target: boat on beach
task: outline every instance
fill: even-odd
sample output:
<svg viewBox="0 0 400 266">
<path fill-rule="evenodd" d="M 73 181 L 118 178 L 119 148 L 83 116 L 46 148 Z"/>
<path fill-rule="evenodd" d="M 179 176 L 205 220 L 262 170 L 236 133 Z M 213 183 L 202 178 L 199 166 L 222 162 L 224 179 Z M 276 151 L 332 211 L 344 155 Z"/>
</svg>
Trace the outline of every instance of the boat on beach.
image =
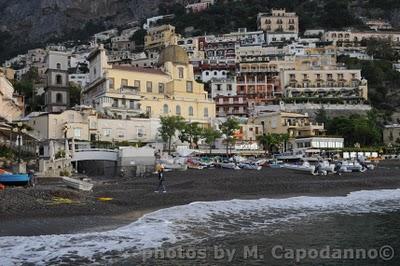
<svg viewBox="0 0 400 266">
<path fill-rule="evenodd" d="M 250 163 L 239 163 L 238 165 L 241 169 L 250 170 L 256 170 L 258 171 L 262 169 L 262 166 L 256 164 Z"/>
<path fill-rule="evenodd" d="M 28 174 L 14 174 L 6 172 L 7 173 L 0 174 L 0 184 L 6 185 L 9 186 L 24 186 L 30 184 L 32 179 L 32 176 Z"/>
<path fill-rule="evenodd" d="M 239 166 L 232 162 L 227 163 L 221 162 L 223 163 L 219 163 L 219 166 L 222 168 L 229 169 L 238 170 L 242 169 Z"/>
<path fill-rule="evenodd" d="M 66 185 L 74 189 L 85 191 L 90 191 L 92 190 L 94 185 L 91 183 L 85 180 L 81 180 L 69 177 L 62 177 L 63 180 Z"/>
</svg>

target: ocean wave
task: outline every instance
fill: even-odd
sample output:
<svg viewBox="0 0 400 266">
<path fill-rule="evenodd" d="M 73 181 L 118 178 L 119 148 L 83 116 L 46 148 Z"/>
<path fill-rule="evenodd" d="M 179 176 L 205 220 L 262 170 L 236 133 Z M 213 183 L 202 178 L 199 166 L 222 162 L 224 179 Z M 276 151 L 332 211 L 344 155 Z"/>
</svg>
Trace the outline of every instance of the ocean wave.
<svg viewBox="0 0 400 266">
<path fill-rule="evenodd" d="M 104 232 L 63 235 L 51 235 L 27 237 L 0 237 L 0 251 L 2 255 L 1 265 L 10 265 L 32 263 L 36 265 L 55 264 L 62 262 L 86 261 L 87 263 L 100 264 L 114 260 L 128 257 L 148 248 L 157 248 L 166 243 L 173 244 L 182 241 L 199 241 L 212 237 L 228 235 L 238 232 L 250 232 L 254 230 L 277 228 L 285 230 L 284 226 L 308 217 L 313 217 L 323 214 L 337 214 L 352 215 L 366 213 L 383 213 L 400 210 L 400 189 L 394 190 L 377 190 L 353 192 L 344 197 L 297 197 L 281 199 L 237 200 L 208 202 L 196 202 L 186 205 L 164 209 L 147 214 L 129 225 L 113 230 Z"/>
</svg>

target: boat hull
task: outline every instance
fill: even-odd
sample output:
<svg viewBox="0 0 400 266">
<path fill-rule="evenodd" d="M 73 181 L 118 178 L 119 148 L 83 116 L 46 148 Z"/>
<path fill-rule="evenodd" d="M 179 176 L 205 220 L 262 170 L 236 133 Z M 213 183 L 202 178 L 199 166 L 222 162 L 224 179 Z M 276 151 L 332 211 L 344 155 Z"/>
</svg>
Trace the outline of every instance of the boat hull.
<svg viewBox="0 0 400 266">
<path fill-rule="evenodd" d="M 29 184 L 31 180 L 31 176 L 27 174 L 3 174 L 1 175 L 0 176 L 0 183 L 4 185 L 25 185 Z"/>
</svg>

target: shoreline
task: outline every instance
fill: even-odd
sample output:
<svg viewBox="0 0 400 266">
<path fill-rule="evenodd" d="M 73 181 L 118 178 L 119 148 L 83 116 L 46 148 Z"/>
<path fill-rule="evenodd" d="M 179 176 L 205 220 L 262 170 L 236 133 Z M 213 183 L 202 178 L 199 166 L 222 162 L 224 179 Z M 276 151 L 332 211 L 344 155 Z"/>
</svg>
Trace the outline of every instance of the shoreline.
<svg viewBox="0 0 400 266">
<path fill-rule="evenodd" d="M 245 200 L 265 198 L 288 198 L 302 196 L 344 196 L 354 191 L 367 190 L 392 189 L 400 188 L 400 166 L 398 162 L 383 162 L 376 170 L 363 173 L 354 173 L 337 176 L 330 175 L 325 177 L 314 176 L 281 169 L 264 168 L 260 171 L 240 171 L 216 169 L 212 170 L 190 170 L 183 172 L 171 172 L 166 175 L 168 193 L 164 194 L 153 193 L 158 179 L 154 176 L 146 178 L 97 180 L 93 193 L 84 193 L 67 189 L 59 184 L 42 184 L 33 189 L 7 189 L 0 193 L 0 215 L 3 219 L 0 223 L 0 237 L 7 236 L 28 236 L 54 234 L 66 234 L 95 232 L 112 230 L 135 222 L 146 214 L 162 209 L 202 201 L 223 201 L 237 199 Z M 51 201 L 56 197 L 68 199 L 73 203 L 65 203 L 55 204 Z M 110 197 L 114 199 L 107 202 L 98 201 L 98 197 Z"/>
</svg>

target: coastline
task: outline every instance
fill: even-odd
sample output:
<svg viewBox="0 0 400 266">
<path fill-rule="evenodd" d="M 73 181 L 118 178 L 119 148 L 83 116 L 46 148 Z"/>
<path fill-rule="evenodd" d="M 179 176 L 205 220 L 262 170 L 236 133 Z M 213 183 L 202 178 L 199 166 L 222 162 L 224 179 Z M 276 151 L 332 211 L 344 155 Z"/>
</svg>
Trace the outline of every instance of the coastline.
<svg viewBox="0 0 400 266">
<path fill-rule="evenodd" d="M 0 193 L 0 214 L 2 218 L 0 229 L 0 236 L 27 236 L 53 234 L 65 234 L 103 231 L 112 230 L 131 223 L 148 213 L 167 208 L 202 201 L 216 201 L 238 199 L 285 198 L 300 196 L 344 196 L 353 191 L 400 188 L 400 161 L 383 161 L 376 170 L 363 173 L 354 173 L 337 176 L 330 175 L 325 177 L 314 176 L 290 171 L 283 169 L 273 169 L 265 168 L 260 171 L 239 171 L 219 169 L 195 170 L 190 170 L 183 172 L 170 172 L 166 175 L 168 193 L 164 194 L 153 193 L 157 183 L 156 176 L 144 178 L 124 179 L 116 178 L 105 180 L 97 180 L 93 193 L 85 193 L 67 189 L 63 185 L 53 181 L 48 184 L 44 182 L 33 189 L 7 189 Z M 54 198 L 69 199 L 67 203 L 54 202 Z M 99 201 L 98 197 L 111 197 L 112 201 Z"/>
</svg>

